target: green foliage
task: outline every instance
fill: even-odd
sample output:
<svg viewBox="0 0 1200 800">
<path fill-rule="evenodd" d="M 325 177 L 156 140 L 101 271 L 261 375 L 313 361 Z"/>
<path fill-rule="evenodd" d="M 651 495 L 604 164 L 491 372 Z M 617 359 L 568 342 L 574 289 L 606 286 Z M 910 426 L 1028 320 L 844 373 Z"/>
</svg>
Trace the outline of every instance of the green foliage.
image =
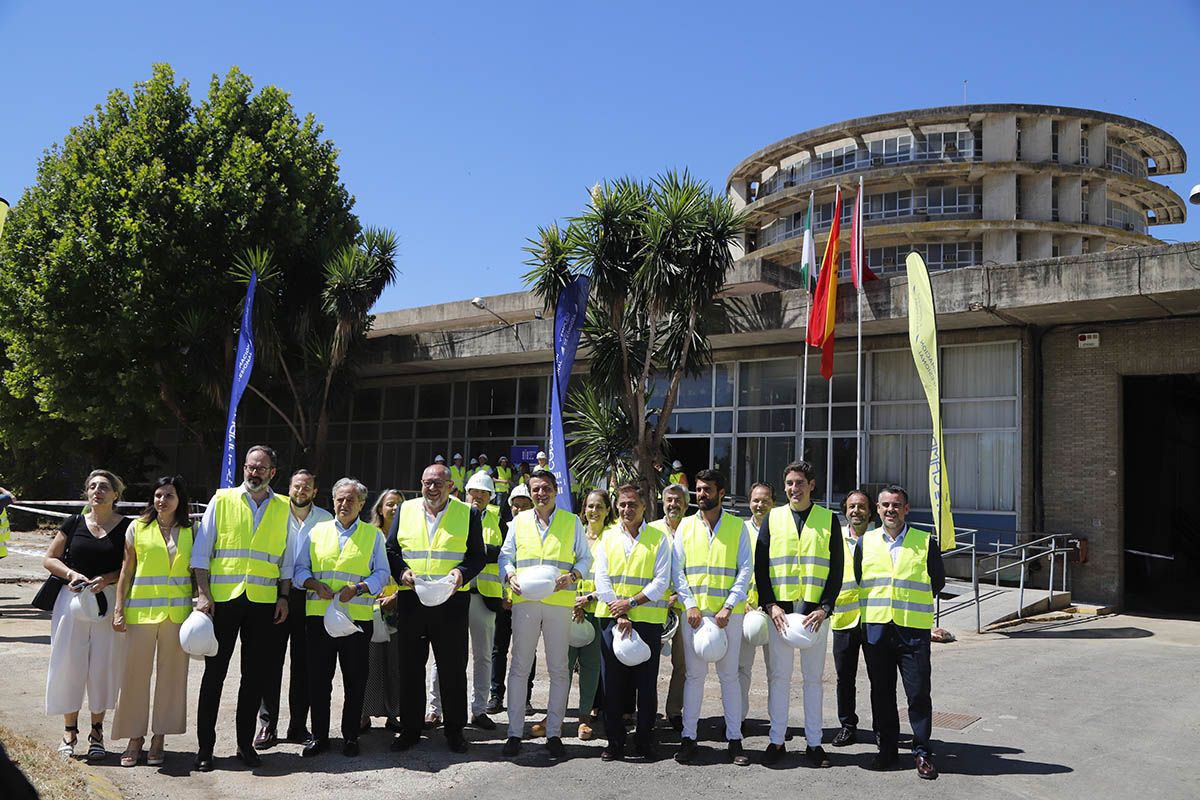
<svg viewBox="0 0 1200 800">
<path fill-rule="evenodd" d="M 326 259 L 359 233 L 352 200 L 339 178 L 336 149 L 311 115 L 299 119 L 286 92 L 270 85 L 255 94 L 250 78 L 233 67 L 222 81 L 213 76 L 205 99 L 193 105 L 187 82 L 177 81 L 169 65 L 155 65 L 151 79 L 135 85 L 132 95 L 118 89 L 40 159 L 37 181 L 12 209 L 0 250 L 0 333 L 9 365 L 0 394 L 0 437 L 13 457 L 37 474 L 51 472 L 65 450 L 125 469 L 147 453 L 153 430 L 177 420 L 199 442 L 214 443 L 220 439 L 237 322 L 248 263 L 270 251 L 277 273 L 264 279 L 262 326 L 290 332 L 283 349 L 303 348 L 308 331 L 322 327 L 309 317 L 322 307 Z"/>
</svg>

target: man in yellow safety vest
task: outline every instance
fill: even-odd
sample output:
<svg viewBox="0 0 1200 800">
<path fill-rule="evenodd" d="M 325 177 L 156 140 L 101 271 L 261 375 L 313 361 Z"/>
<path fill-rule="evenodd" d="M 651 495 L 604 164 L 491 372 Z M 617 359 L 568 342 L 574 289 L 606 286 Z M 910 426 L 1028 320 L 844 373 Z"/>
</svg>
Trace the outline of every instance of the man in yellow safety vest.
<svg viewBox="0 0 1200 800">
<path fill-rule="evenodd" d="M 775 504 L 774 488 L 770 484 L 757 482 L 751 485 L 748 497 L 748 505 L 752 516 L 744 523 L 752 542 L 757 542 L 760 529 L 768 514 Z M 745 720 L 749 714 L 749 694 L 755 657 L 757 648 L 743 642 L 739 655 L 738 669 L 742 703 L 742 732 L 745 733 Z M 761 608 L 755 580 L 752 574 L 747 601 L 748 609 Z M 761 647 L 766 671 L 770 673 L 769 644 Z"/>
<path fill-rule="evenodd" d="M 831 620 L 832 650 L 837 680 L 836 690 L 838 718 L 841 728 L 832 741 L 834 747 L 843 747 L 857 742 L 856 679 L 862 642 L 862 616 L 860 612 L 860 590 L 854 571 L 854 553 L 874 517 L 874 503 L 864 489 L 855 489 L 848 493 L 842 503 L 843 513 L 849 523 L 843 538 L 845 560 L 842 585 Z"/>
<path fill-rule="evenodd" d="M 680 623 L 670 641 L 671 674 L 664 709 L 667 720 L 675 731 L 683 731 L 683 718 L 682 714 L 686 676 L 686 665 L 682 626 Z M 663 518 L 647 524 L 649 527 L 659 529 L 672 540 L 679 526 L 687 514 L 690 496 L 687 488 L 678 483 L 671 483 L 662 490 L 661 497 L 663 508 Z M 675 613 L 681 616 L 685 610 L 681 603 L 676 599 L 674 606 Z"/>
</svg>

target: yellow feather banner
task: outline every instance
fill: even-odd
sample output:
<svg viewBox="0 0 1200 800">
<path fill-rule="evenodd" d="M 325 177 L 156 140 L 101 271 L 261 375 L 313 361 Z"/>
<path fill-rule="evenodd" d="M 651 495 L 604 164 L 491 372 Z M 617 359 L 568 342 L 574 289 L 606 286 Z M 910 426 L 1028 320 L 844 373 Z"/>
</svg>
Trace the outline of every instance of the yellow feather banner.
<svg viewBox="0 0 1200 800">
<path fill-rule="evenodd" d="M 0 197 L 0 235 L 2 235 L 5 221 L 9 208 L 7 201 Z"/>
<path fill-rule="evenodd" d="M 907 255 L 909 339 L 915 366 L 924 388 L 930 411 L 933 431 L 929 467 L 929 492 L 935 529 L 943 552 L 955 548 L 955 536 L 949 482 L 949 471 L 946 463 L 940 409 L 940 384 L 935 307 L 928 270 L 921 256 L 914 252 Z"/>
</svg>

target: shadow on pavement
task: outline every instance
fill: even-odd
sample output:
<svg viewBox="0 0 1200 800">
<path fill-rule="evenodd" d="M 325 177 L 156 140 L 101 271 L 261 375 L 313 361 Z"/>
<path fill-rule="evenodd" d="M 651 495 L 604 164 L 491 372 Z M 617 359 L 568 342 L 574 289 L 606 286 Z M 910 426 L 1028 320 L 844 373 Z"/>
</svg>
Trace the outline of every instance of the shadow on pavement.
<svg viewBox="0 0 1200 800">
<path fill-rule="evenodd" d="M 51 641 L 50 635 L 19 636 L 10 637 L 6 636 L 0 636 L 0 642 L 7 643 L 19 643 L 34 644 L 49 645 Z"/>
<path fill-rule="evenodd" d="M 1013 758 L 1026 752 L 1015 748 L 956 742 L 942 740 L 936 743 L 937 753 L 934 760 L 943 773 L 979 776 L 1006 775 L 1053 775 L 1075 772 L 1072 768 L 1065 765 Z M 909 763 L 910 757 L 902 753 L 901 764 Z"/>
</svg>

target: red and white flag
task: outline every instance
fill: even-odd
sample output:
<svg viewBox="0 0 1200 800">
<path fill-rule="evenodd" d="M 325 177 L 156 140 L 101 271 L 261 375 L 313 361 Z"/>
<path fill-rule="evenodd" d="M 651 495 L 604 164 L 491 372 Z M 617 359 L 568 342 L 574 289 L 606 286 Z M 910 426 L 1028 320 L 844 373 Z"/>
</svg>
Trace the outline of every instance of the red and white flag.
<svg viewBox="0 0 1200 800">
<path fill-rule="evenodd" d="M 852 226 L 850 246 L 850 268 L 853 284 L 857 291 L 862 291 L 862 284 L 864 280 L 878 280 L 878 276 L 874 273 L 867 264 L 862 245 L 862 235 L 863 203 L 864 199 L 862 178 L 860 176 L 859 189 L 856 197 L 852 220 Z"/>
</svg>

